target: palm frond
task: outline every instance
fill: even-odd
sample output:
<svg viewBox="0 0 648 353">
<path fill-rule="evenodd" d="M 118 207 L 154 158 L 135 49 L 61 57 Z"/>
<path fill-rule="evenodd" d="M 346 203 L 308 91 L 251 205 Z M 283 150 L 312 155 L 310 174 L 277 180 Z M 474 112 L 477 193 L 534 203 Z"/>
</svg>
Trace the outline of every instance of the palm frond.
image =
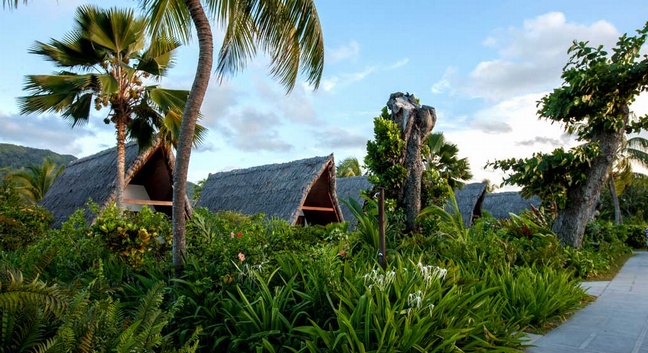
<svg viewBox="0 0 648 353">
<path fill-rule="evenodd" d="M 160 109 L 162 111 L 176 110 L 183 111 L 188 97 L 189 95 L 189 91 L 183 90 L 177 90 L 157 88 L 151 88 L 148 90 L 151 99 Z"/>
<path fill-rule="evenodd" d="M 177 41 L 173 39 L 168 39 L 164 37 L 159 37 L 152 41 L 149 47 L 142 55 L 139 59 L 139 62 L 136 67 L 137 70 L 147 72 L 155 76 L 161 76 L 165 74 L 167 70 L 173 67 L 175 63 L 175 57 L 174 52 L 181 44 Z"/>
<path fill-rule="evenodd" d="M 89 67 L 101 63 L 105 58 L 105 54 L 97 50 L 88 39 L 81 37 L 81 34 L 77 32 L 72 32 L 67 34 L 63 41 L 60 41 L 52 39 L 49 44 L 37 41 L 29 50 L 29 53 L 43 56 L 56 65 L 60 67 L 78 67 L 76 66 Z"/>
<path fill-rule="evenodd" d="M 100 9 L 94 6 L 84 5 L 77 8 L 77 20 L 84 35 L 96 45 L 98 45 L 112 52 L 117 53 L 126 57 L 143 49 L 144 45 L 144 37 L 145 23 L 143 20 L 136 18 L 132 9 L 124 9 L 112 8 L 106 11 Z"/>
<path fill-rule="evenodd" d="M 179 39 L 186 44 L 191 38 L 192 21 L 188 9 L 183 1 L 173 0 L 139 0 L 140 7 L 146 11 L 146 16 L 149 20 L 148 23 L 149 31 L 155 36 L 160 36 Z"/>
<path fill-rule="evenodd" d="M 321 27 L 314 2 L 310 0 L 253 0 L 249 1 L 232 1 L 225 5 L 211 5 L 210 9 L 216 10 L 217 21 L 228 22 L 216 70 L 221 77 L 228 74 L 234 74 L 245 68 L 248 60 L 256 54 L 257 44 L 271 57 L 270 72 L 289 92 L 293 89 L 299 71 L 306 75 L 306 80 L 316 88 L 319 86 L 324 64 L 324 45 Z"/>
</svg>

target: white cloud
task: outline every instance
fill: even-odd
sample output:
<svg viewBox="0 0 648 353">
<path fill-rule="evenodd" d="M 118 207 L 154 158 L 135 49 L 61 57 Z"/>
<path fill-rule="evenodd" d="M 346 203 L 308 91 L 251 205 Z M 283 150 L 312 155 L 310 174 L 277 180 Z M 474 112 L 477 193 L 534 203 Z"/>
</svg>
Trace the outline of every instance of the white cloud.
<svg viewBox="0 0 648 353">
<path fill-rule="evenodd" d="M 451 85 L 450 81 L 452 77 L 456 74 L 457 70 L 455 67 L 447 67 L 443 75 L 440 80 L 434 83 L 431 88 L 431 92 L 434 94 L 440 94 L 445 92 L 451 89 Z"/>
<path fill-rule="evenodd" d="M 472 85 L 466 90 L 472 95 L 495 100 L 503 100 L 518 95 L 547 90 L 560 84 L 560 74 L 568 59 L 567 51 L 574 40 L 587 41 L 594 46 L 602 44 L 608 47 L 615 44 L 619 34 L 614 26 L 604 21 L 599 21 L 587 26 L 567 21 L 564 15 L 559 12 L 552 12 L 524 21 L 522 28 L 511 28 L 506 31 L 497 30 L 495 36 L 488 37 L 484 42 L 485 46 L 499 48 L 499 58 L 480 62 L 471 73 Z"/>
<path fill-rule="evenodd" d="M 504 173 L 498 170 L 484 169 L 487 162 L 492 162 L 497 159 L 520 158 L 530 157 L 534 152 L 549 152 L 560 146 L 572 147 L 576 143 L 564 134 L 562 127 L 544 120 L 537 120 L 535 103 L 544 94 L 530 94 L 503 101 L 493 106 L 477 112 L 473 118 L 475 122 L 468 125 L 463 129 L 455 129 L 444 133 L 449 141 L 459 146 L 460 156 L 470 156 L 469 160 L 475 180 L 490 179 L 493 183 L 500 184 Z M 499 133 L 492 133 L 494 128 Z"/>
<path fill-rule="evenodd" d="M 339 75 L 328 77 L 322 79 L 322 88 L 327 92 L 332 92 L 338 87 L 345 87 L 353 84 L 360 81 L 364 80 L 367 76 L 375 71 L 377 67 L 366 67 L 361 71 L 354 72 L 348 73 L 343 73 Z"/>
<path fill-rule="evenodd" d="M 330 127 L 325 130 L 319 130 L 315 131 L 315 139 L 318 141 L 317 146 L 328 148 L 352 149 L 357 148 L 361 149 L 365 147 L 369 138 L 363 134 L 348 128 Z"/>
<path fill-rule="evenodd" d="M 114 140 L 114 125 L 105 125 L 98 119 L 98 123 L 92 122 L 85 125 L 78 125 L 73 128 L 59 116 L 48 114 L 39 116 L 35 115 L 0 115 L 0 141 L 20 145 L 44 149 L 49 149 L 61 154 L 70 154 L 80 157 L 96 152 L 104 146 L 111 147 Z"/>
<path fill-rule="evenodd" d="M 350 60 L 354 60 L 358 58 L 360 53 L 360 46 L 356 41 L 352 40 L 348 44 L 344 44 L 339 46 L 335 48 L 325 48 L 325 60 L 327 64 L 334 64 L 343 61 Z"/>
<path fill-rule="evenodd" d="M 275 113 L 261 112 L 249 106 L 242 111 L 230 114 L 215 127 L 215 132 L 221 135 L 229 147 L 247 152 L 263 151 L 284 152 L 290 151 L 294 148 L 291 144 L 285 141 L 280 137 L 279 128 L 282 124 L 281 120 Z"/>
<path fill-rule="evenodd" d="M 403 58 L 392 64 L 387 66 L 386 68 L 387 70 L 391 70 L 399 68 L 405 66 L 408 62 L 409 64 L 409 58 Z"/>
<path fill-rule="evenodd" d="M 305 85 L 296 85 L 290 94 L 286 94 L 275 84 L 269 84 L 267 79 L 257 77 L 254 79 L 256 92 L 259 95 L 260 101 L 255 102 L 255 105 L 266 105 L 268 110 L 275 112 L 284 120 L 291 122 L 302 124 L 317 123 L 316 113 L 313 104 L 312 90 Z"/>
</svg>

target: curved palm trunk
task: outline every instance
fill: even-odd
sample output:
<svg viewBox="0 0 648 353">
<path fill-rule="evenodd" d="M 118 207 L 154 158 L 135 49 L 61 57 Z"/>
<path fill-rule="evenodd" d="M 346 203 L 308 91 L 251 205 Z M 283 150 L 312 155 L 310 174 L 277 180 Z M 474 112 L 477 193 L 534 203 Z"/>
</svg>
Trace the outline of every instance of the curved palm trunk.
<svg viewBox="0 0 648 353">
<path fill-rule="evenodd" d="M 184 0 L 196 29 L 199 42 L 199 57 L 194 81 L 186 104 L 180 130 L 174 172 L 173 207 L 172 215 L 173 231 L 173 263 L 177 275 L 182 273 L 184 262 L 183 257 L 186 249 L 185 234 L 185 205 L 186 185 L 189 163 L 195 128 L 199 113 L 208 85 L 213 63 L 213 38 L 209 21 L 199 0 Z"/>
<path fill-rule="evenodd" d="M 622 217 L 621 213 L 619 200 L 618 195 L 616 191 L 615 180 L 614 176 L 611 173 L 608 179 L 608 185 L 610 189 L 611 196 L 612 202 L 613 200 L 614 212 L 614 225 L 618 225 L 622 224 Z"/>
<path fill-rule="evenodd" d="M 123 202 L 123 198 L 125 179 L 125 147 L 126 129 L 125 124 L 122 119 L 117 119 L 116 125 L 117 131 L 117 167 L 116 190 L 116 194 L 115 201 L 118 211 L 122 209 Z"/>
<path fill-rule="evenodd" d="M 568 245 L 577 248 L 581 247 L 586 226 L 592 214 L 596 201 L 605 182 L 610 168 L 613 162 L 615 155 L 624 133 L 624 128 L 628 118 L 629 111 L 627 105 L 625 108 L 624 126 L 616 131 L 599 133 L 591 139 L 594 142 L 598 142 L 600 150 L 600 155 L 592 160 L 590 169 L 587 174 L 585 183 L 577 187 L 570 189 L 567 195 L 567 200 L 566 207 L 560 211 L 554 223 L 552 229 L 558 236 L 562 244 Z"/>
</svg>

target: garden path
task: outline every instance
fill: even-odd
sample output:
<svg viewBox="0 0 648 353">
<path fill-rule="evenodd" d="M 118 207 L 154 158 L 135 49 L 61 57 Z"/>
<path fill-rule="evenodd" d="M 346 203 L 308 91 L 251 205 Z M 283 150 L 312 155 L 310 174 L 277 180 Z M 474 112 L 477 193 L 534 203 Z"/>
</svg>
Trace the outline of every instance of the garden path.
<svg viewBox="0 0 648 353">
<path fill-rule="evenodd" d="M 588 289 L 588 293 L 598 297 L 595 301 L 575 314 L 564 323 L 544 336 L 534 337 L 533 346 L 527 349 L 526 353 L 648 353 L 648 252 L 636 252 L 634 256 L 629 259 L 612 281 L 606 282 L 586 282 L 582 285 Z"/>
</svg>

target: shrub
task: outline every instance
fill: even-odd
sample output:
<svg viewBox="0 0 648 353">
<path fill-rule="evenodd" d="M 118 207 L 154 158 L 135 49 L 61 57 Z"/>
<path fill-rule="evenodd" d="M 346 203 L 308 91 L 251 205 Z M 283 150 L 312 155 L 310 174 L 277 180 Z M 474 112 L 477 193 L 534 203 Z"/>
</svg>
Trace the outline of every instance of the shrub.
<svg viewBox="0 0 648 353">
<path fill-rule="evenodd" d="M 162 259 L 170 251 L 172 236 L 171 225 L 166 214 L 154 212 L 145 206 L 138 212 L 120 211 L 113 202 L 105 208 L 98 216 L 90 229 L 88 236 L 100 238 L 104 240 L 107 247 L 110 251 L 123 259 L 133 267 L 141 266 L 146 261 L 153 261 L 149 258 Z"/>
<path fill-rule="evenodd" d="M 22 197 L 20 197 L 13 187 L 4 183 L 0 183 L 0 251 L 4 250 L 11 251 L 21 249 L 36 240 L 44 236 L 45 232 L 50 228 L 53 222 L 53 217 L 50 212 L 40 206 L 27 204 Z"/>
<path fill-rule="evenodd" d="M 335 309 L 335 321 L 327 327 L 314 324 L 298 329 L 311 337 L 306 343 L 310 352 L 401 351 L 465 351 L 505 350 L 509 347 L 520 346 L 519 335 L 513 334 L 513 327 L 503 323 L 500 319 L 501 304 L 491 295 L 497 288 L 478 289 L 471 284 L 458 284 L 452 269 L 448 272 L 440 267 L 397 261 L 392 267 L 384 271 L 379 268 L 371 267 L 346 280 L 344 286 L 332 299 Z"/>
<path fill-rule="evenodd" d="M 574 278 L 567 272 L 546 267 L 534 267 L 526 267 L 510 268 L 489 273 L 494 281 L 493 285 L 499 287 L 505 303 L 503 311 L 504 318 L 515 320 L 523 327 L 531 326 L 536 328 L 540 328 L 547 324 L 550 318 L 554 316 L 561 316 L 576 310 L 585 296 L 584 290 L 580 287 L 579 280 Z"/>
<path fill-rule="evenodd" d="M 647 227 L 644 225 L 627 225 L 625 226 L 627 237 L 625 243 L 629 246 L 635 249 L 646 249 L 646 231 Z"/>
</svg>

